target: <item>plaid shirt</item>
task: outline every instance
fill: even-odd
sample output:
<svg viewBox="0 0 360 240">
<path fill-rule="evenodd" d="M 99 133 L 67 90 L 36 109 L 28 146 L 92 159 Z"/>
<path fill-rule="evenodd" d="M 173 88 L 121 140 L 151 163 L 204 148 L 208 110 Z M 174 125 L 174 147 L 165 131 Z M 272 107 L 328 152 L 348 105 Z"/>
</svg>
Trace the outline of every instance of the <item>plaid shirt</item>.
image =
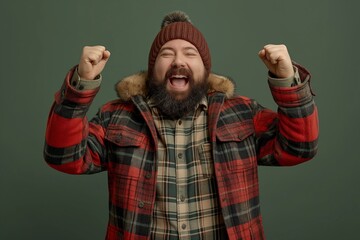
<svg viewBox="0 0 360 240">
<path fill-rule="evenodd" d="M 44 152 L 44 158 L 51 167 L 70 174 L 90 174 L 106 170 L 108 174 L 109 200 L 109 220 L 106 239 L 149 239 L 154 225 L 151 224 L 153 216 L 160 208 L 155 204 L 158 173 L 162 170 L 158 162 L 160 142 L 159 135 L 151 110 L 143 95 L 132 95 L 130 101 L 115 100 L 104 105 L 90 123 L 85 116 L 88 108 L 99 89 L 79 91 L 73 88 L 70 83 L 74 70 L 68 73 L 61 90 L 57 94 L 48 119 Z M 218 205 L 221 209 L 222 216 L 229 239 L 264 239 L 260 209 L 257 165 L 295 165 L 311 159 L 317 151 L 318 125 L 317 110 L 309 84 L 310 77 L 306 70 L 298 66 L 302 84 L 292 87 L 278 87 L 270 86 L 274 99 L 279 107 L 277 113 L 262 107 L 256 101 L 240 96 L 227 97 L 225 93 L 215 89 L 208 95 L 207 122 L 208 134 L 206 138 L 210 145 L 213 163 L 215 186 Z M 203 226 L 215 226 L 219 223 L 210 223 Z M 183 227 L 181 222 L 176 228 Z M 186 213 L 191 211 L 179 209 Z"/>
<path fill-rule="evenodd" d="M 154 122 L 159 135 L 158 154 L 158 171 L 156 187 L 156 198 L 152 223 L 151 239 L 227 239 L 226 230 L 218 201 L 214 171 L 214 165 L 211 153 L 211 146 L 209 140 L 207 120 L 207 101 L 205 97 L 201 102 L 193 113 L 177 121 L 165 118 L 159 114 L 158 109 L 150 101 L 150 105 L 154 118 Z"/>
</svg>

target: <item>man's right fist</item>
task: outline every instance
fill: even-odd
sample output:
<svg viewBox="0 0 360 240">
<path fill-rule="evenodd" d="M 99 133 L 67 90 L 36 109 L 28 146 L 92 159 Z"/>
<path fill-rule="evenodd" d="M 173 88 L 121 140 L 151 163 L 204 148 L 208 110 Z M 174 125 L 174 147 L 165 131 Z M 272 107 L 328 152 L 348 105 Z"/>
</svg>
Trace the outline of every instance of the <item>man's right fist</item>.
<svg viewBox="0 0 360 240">
<path fill-rule="evenodd" d="M 103 46 L 85 46 L 83 49 L 82 53 L 78 67 L 78 73 L 81 79 L 88 80 L 92 80 L 96 78 L 102 71 L 104 68 L 110 56 L 110 52 Z"/>
</svg>

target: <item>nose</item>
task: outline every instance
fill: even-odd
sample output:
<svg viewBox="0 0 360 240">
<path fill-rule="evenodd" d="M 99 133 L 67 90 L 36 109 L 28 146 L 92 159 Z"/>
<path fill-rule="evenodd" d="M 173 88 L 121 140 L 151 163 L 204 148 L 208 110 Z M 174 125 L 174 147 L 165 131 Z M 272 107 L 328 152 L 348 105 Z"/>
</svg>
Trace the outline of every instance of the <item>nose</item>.
<svg viewBox="0 0 360 240">
<path fill-rule="evenodd" d="M 180 54 L 176 54 L 174 58 L 172 63 L 172 67 L 176 68 L 185 67 L 185 62 L 181 55 Z"/>
</svg>

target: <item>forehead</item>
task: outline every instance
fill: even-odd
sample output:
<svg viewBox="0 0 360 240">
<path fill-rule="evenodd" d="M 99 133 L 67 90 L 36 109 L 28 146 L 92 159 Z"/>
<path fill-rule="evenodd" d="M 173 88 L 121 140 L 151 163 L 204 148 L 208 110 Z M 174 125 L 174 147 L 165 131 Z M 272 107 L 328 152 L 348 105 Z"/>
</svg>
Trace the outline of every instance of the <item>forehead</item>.
<svg viewBox="0 0 360 240">
<path fill-rule="evenodd" d="M 197 48 L 191 43 L 185 40 L 181 39 L 175 39 L 167 42 L 163 45 L 161 49 L 167 48 L 178 49 L 188 48 L 192 48 L 197 50 Z"/>
</svg>

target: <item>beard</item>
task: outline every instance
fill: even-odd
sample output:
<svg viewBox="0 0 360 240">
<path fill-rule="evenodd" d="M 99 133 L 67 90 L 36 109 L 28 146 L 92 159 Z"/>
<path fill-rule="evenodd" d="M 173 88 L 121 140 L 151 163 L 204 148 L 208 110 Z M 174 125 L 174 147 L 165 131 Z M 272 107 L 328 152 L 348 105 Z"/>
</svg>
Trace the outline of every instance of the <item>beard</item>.
<svg viewBox="0 0 360 240">
<path fill-rule="evenodd" d="M 207 73 L 202 78 L 195 82 L 191 71 L 186 69 L 170 69 L 165 76 L 163 80 L 159 82 L 154 79 L 148 79 L 147 83 L 149 91 L 149 96 L 154 102 L 157 107 L 162 114 L 171 119 L 178 119 L 183 117 L 195 110 L 196 106 L 206 94 L 208 90 L 208 84 L 206 80 Z M 168 76 L 179 73 L 183 74 L 188 77 L 189 91 L 187 92 L 187 96 L 181 99 L 176 98 L 175 94 L 171 93 L 166 89 L 166 85 L 168 80 Z"/>
</svg>

